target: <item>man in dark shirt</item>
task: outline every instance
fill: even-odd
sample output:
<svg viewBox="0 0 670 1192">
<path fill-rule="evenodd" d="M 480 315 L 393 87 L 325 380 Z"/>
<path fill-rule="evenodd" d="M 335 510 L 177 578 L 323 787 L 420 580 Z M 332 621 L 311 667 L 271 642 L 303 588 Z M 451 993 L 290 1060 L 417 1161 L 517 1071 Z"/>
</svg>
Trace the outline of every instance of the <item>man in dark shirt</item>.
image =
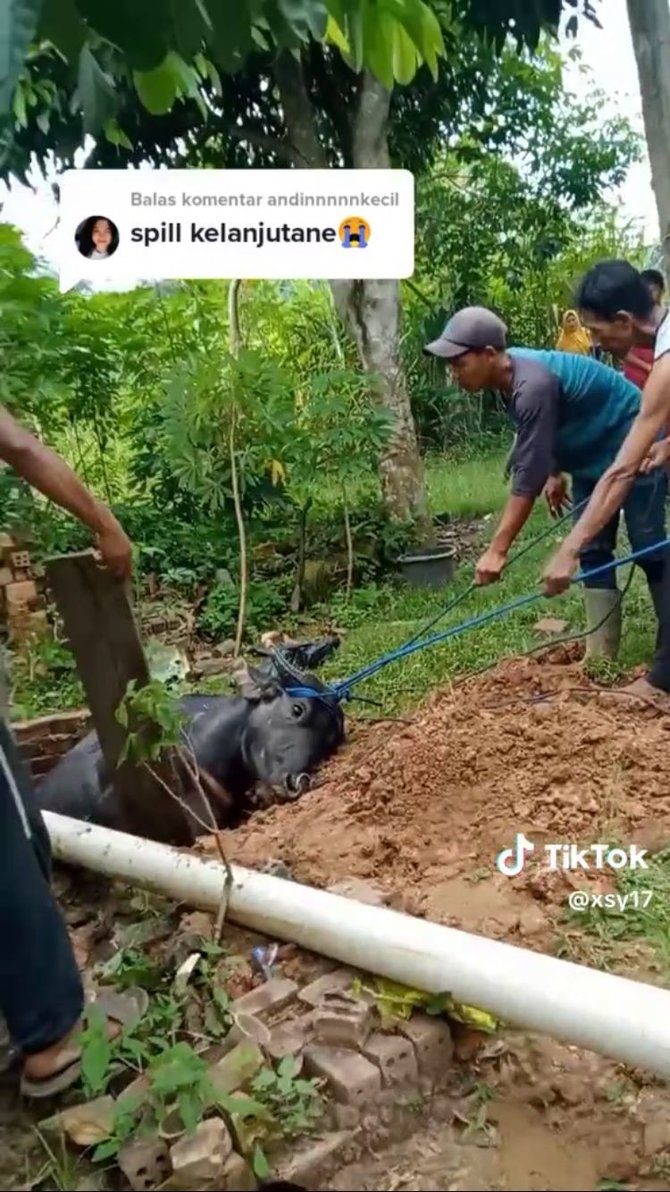
<svg viewBox="0 0 670 1192">
<path fill-rule="evenodd" d="M 6 1023 L 0 1025 L 0 1041 L 8 1036 L 23 1057 L 22 1093 L 29 1098 L 50 1097 L 75 1083 L 81 1070 L 82 1048 L 79 1036 L 84 1006 L 84 990 L 66 927 L 50 888 L 51 861 L 49 837 L 34 796 L 29 774 L 21 763 L 9 723 L 0 657 L 0 939 L 0 1012 Z M 20 425 L 0 406 L 0 459 L 41 493 L 78 519 L 94 533 L 101 560 L 120 581 L 128 580 L 132 565 L 132 545 L 111 511 L 89 492 L 65 462 Z M 120 1032 L 120 1015 L 125 1022 L 132 1021 L 136 1009 L 129 995 L 106 1006 L 104 997 L 98 1004 L 108 1018 L 108 1033 L 112 1036 Z"/>
<path fill-rule="evenodd" d="M 495 534 L 476 566 L 475 577 L 479 586 L 498 581 L 511 547 L 524 526 L 538 497 L 544 492 L 551 511 L 556 515 L 566 507 L 568 496 L 564 473 L 571 476 L 573 503 L 578 507 L 589 497 L 603 472 L 611 465 L 640 409 L 640 391 L 618 372 L 585 355 L 507 347 L 505 325 L 492 311 L 474 306 L 455 313 L 440 338 L 423 349 L 426 353 L 447 360 L 458 383 L 467 391 L 499 390 L 517 431 L 511 492 Z M 614 569 L 592 579 L 584 586 L 588 628 L 587 656 L 617 657 L 621 629 L 621 606 Z M 638 477 L 623 508 L 632 549 L 651 546 L 665 537 L 666 476 L 658 472 Z M 589 571 L 614 561 L 619 521 L 618 513 L 585 548 L 579 558 L 582 570 Z M 660 610 L 663 556 L 660 550 L 641 559 L 657 614 Z"/>
</svg>

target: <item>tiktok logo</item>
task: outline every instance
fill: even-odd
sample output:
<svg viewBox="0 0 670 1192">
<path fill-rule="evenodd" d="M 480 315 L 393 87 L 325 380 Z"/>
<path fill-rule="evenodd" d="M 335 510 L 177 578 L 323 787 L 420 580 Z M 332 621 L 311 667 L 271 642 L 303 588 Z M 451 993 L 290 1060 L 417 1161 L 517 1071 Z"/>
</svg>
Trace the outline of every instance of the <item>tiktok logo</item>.
<svg viewBox="0 0 670 1192">
<path fill-rule="evenodd" d="M 524 869 L 526 856 L 534 852 L 535 846 L 532 841 L 528 840 L 523 833 L 516 833 L 514 847 L 501 850 L 496 859 L 496 864 L 499 871 L 506 876 L 516 876 Z"/>
</svg>

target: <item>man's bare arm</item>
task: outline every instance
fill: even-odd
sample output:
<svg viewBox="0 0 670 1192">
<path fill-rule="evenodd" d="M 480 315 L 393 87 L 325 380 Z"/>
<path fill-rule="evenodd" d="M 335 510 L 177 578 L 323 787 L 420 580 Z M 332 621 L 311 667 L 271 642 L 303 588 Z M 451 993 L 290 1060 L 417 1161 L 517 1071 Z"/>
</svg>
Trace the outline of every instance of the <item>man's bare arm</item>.
<svg viewBox="0 0 670 1192">
<path fill-rule="evenodd" d="M 533 509 L 535 501 L 531 496 L 511 495 L 507 501 L 501 519 L 493 536 L 490 545 L 494 550 L 507 554 L 526 523 Z"/>
<path fill-rule="evenodd" d="M 601 478 L 593 491 L 589 504 L 574 528 L 563 543 L 562 551 L 577 556 L 620 509 L 652 445 L 670 417 L 670 355 L 663 357 L 654 367 L 642 395 L 641 408 L 614 462 Z"/>
<path fill-rule="evenodd" d="M 48 498 L 86 525 L 96 537 L 98 546 L 106 564 L 122 579 L 130 575 L 132 560 L 131 545 L 120 525 L 110 510 L 87 489 L 63 459 L 17 423 L 7 410 L 0 407 L 0 458 L 10 465 L 19 475 Z"/>
</svg>

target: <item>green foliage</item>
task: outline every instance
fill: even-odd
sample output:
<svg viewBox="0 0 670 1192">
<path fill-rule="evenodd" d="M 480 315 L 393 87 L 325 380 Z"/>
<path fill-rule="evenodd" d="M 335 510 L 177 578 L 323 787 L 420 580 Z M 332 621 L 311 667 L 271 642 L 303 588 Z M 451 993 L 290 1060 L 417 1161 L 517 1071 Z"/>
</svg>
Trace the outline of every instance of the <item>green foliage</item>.
<svg viewBox="0 0 670 1192">
<path fill-rule="evenodd" d="M 10 225 L 0 223 L 0 348 L 2 352 L 3 368 L 0 380 L 0 402 L 13 412 L 19 412 L 42 433 L 48 433 L 62 424 L 65 384 L 59 368 L 65 339 L 62 301 L 55 281 L 36 272 L 37 261 L 23 245 L 20 232 Z"/>
<path fill-rule="evenodd" d="M 158 760 L 165 749 L 178 747 L 182 743 L 185 718 L 179 709 L 173 695 L 161 681 L 155 679 L 138 689 L 135 679 L 130 681 L 123 699 L 116 712 L 116 718 L 119 724 L 127 730 L 126 739 L 119 758 L 119 765 L 128 760 L 135 763 Z"/>
<path fill-rule="evenodd" d="M 247 622 L 250 632 L 260 633 L 276 623 L 286 611 L 290 594 L 291 576 L 283 576 L 272 580 L 251 582 L 247 595 Z M 217 584 L 210 589 L 198 619 L 198 631 L 206 638 L 219 641 L 234 635 L 239 599 L 239 589 L 237 584 Z"/>
<path fill-rule="evenodd" d="M 363 375 L 346 368 L 332 368 L 327 371 L 313 373 L 307 379 L 299 397 L 299 408 L 293 432 L 299 435 L 299 462 L 288 484 L 304 494 L 315 474 L 325 482 L 334 477 L 344 486 L 365 467 L 375 470 L 393 429 L 393 422 L 387 410 L 372 404 L 376 379 L 369 374 Z"/>
<path fill-rule="evenodd" d="M 203 940 L 200 957 L 188 988 L 179 998 L 175 995 L 170 972 L 132 948 L 121 949 L 100 975 L 123 989 L 132 978 L 153 993 L 149 1011 L 138 1026 L 110 1042 L 104 1017 L 94 1005 L 88 1010 L 86 1028 L 81 1036 L 84 1092 L 90 1097 L 103 1094 L 125 1068 L 144 1074 L 145 1086 L 141 1096 L 123 1092 L 117 1097 L 112 1134 L 97 1146 L 93 1158 L 100 1163 L 115 1157 L 129 1137 L 155 1136 L 157 1132 L 173 1136 L 192 1132 L 204 1118 L 220 1112 L 242 1123 L 249 1157 L 260 1179 L 268 1166 L 262 1146 L 263 1142 L 297 1137 L 310 1131 L 322 1112 L 318 1081 L 301 1079 L 295 1062 L 290 1056 L 280 1062 L 277 1069 L 263 1066 L 250 1084 L 250 1096 L 220 1095 L 214 1087 L 207 1062 L 184 1038 L 184 1018 L 189 997 L 204 1005 L 204 1029 L 209 1040 L 224 1039 L 234 1023 L 230 1001 L 222 982 L 222 947 Z"/>
<path fill-rule="evenodd" d="M 654 954 L 653 961 L 665 981 L 670 968 L 670 851 L 665 849 L 649 858 L 647 870 L 625 869 L 617 873 L 616 892 L 621 901 L 618 906 L 590 906 L 582 914 L 567 909 L 564 916 L 568 929 L 581 928 L 586 934 L 586 941 L 579 935 L 577 946 L 582 951 L 593 944 L 601 968 L 610 968 L 616 950 L 633 942 L 646 944 Z M 559 942 L 559 955 L 571 952 L 566 938 Z M 621 841 L 612 839 L 610 847 L 621 846 Z M 593 956 L 589 954 L 589 962 L 593 964 Z"/>
<path fill-rule="evenodd" d="M 119 82 L 130 85 L 149 114 L 163 114 L 185 97 L 198 101 L 204 120 L 208 111 L 201 94 L 204 82 L 221 87 L 216 61 L 227 74 L 237 75 L 251 56 L 285 50 L 294 55 L 314 44 L 334 47 L 352 72 L 369 69 L 386 88 L 410 84 L 423 67 L 435 82 L 446 45 L 455 31 L 472 30 L 500 50 L 511 32 L 519 44 L 537 45 L 542 28 L 557 29 L 561 14 L 561 0 L 544 0 L 531 6 L 512 0 L 469 0 L 449 6 L 414 0 L 401 4 L 394 0 L 240 0 L 233 12 L 219 0 L 148 0 L 140 10 L 126 1 L 111 7 L 103 0 L 41 0 L 14 0 L 4 7 L 0 38 L 0 112 L 7 113 L 12 102 L 19 125 L 31 105 L 42 132 L 51 131 L 51 116 L 66 106 L 81 115 L 83 131 L 96 135 L 102 131 L 116 148 L 124 142 L 116 118 L 120 106 Z M 22 68 L 30 55 L 30 41 L 57 55 L 68 101 L 54 101 L 51 79 L 44 80 L 40 93 Z M 585 17 L 597 23 L 593 0 L 581 0 Z M 567 28 L 576 33 L 579 10 L 572 12 Z"/>
<path fill-rule="evenodd" d="M 144 107 L 153 115 L 165 113 L 182 97 L 198 98 L 203 82 L 218 78 L 212 62 L 217 60 L 227 72 L 236 72 L 252 52 L 284 50 L 295 53 L 313 41 L 335 45 L 352 70 L 370 69 L 385 86 L 409 82 L 424 63 L 435 78 L 444 47 L 440 20 L 433 8 L 422 0 L 400 5 L 394 0 L 266 0 L 238 4 L 234 17 L 220 0 L 150 0 L 139 10 L 126 2 L 111 7 L 102 0 L 70 0 L 60 6 L 49 0 L 15 0 L 4 9 L 4 27 L 0 27 L 0 110 L 7 113 L 11 102 L 22 113 L 29 91 L 23 68 L 31 41 L 54 48 L 63 62 L 73 110 L 81 112 L 84 131 L 94 135 L 107 131 L 119 108 L 114 81 L 119 78 L 131 83 Z"/>
<path fill-rule="evenodd" d="M 210 1077 L 207 1063 L 187 1042 L 181 1041 L 165 1048 L 153 1057 L 145 1072 L 148 1086 L 147 1094 L 141 1097 L 121 1096 L 116 1103 L 113 1133 L 110 1138 L 101 1143 L 94 1152 L 94 1160 L 99 1162 L 108 1160 L 116 1155 L 123 1143 L 133 1136 L 155 1136 L 156 1132 L 193 1133 L 209 1111 L 220 1110 L 245 1118 L 263 1116 L 263 1106 L 256 1100 L 217 1093 Z"/>
<path fill-rule="evenodd" d="M 112 982 L 121 990 L 127 990 L 137 985 L 146 990 L 154 990 L 159 986 L 162 976 L 159 966 L 147 955 L 135 948 L 125 948 L 118 950 L 102 968 L 100 975 L 103 982 Z"/>
<path fill-rule="evenodd" d="M 90 163 L 114 168 L 130 163 L 226 167 L 303 164 L 293 149 L 277 79 L 283 64 L 310 97 L 303 120 L 313 120 L 328 165 L 353 165 L 353 127 L 358 113 L 358 71 L 365 65 L 388 87 L 393 85 L 390 140 L 393 161 L 423 173 L 446 138 L 481 121 L 488 147 L 499 147 L 507 129 L 507 102 L 512 97 L 511 114 L 523 120 L 526 107 L 517 94 L 495 95 L 496 58 L 510 39 L 536 49 L 541 27 L 554 33 L 560 14 L 560 0 L 544 0 L 519 14 L 516 0 L 498 0 L 483 12 L 479 0 L 424 4 L 422 0 L 329 0 L 325 7 L 310 0 L 282 5 L 282 0 L 258 0 L 237 5 L 235 21 L 229 12 L 222 18 L 223 0 L 208 0 L 212 36 L 204 39 L 201 53 L 185 54 L 182 41 L 169 33 L 172 22 L 160 19 L 152 34 L 153 55 L 149 57 L 136 15 L 125 24 L 123 37 L 110 37 L 109 19 L 102 11 L 103 0 L 88 0 L 86 17 L 94 30 L 101 19 L 106 32 L 53 51 L 53 42 L 61 46 L 61 30 L 34 53 L 19 82 L 19 92 L 30 90 L 34 102 L 24 105 L 28 123 L 14 122 L 0 169 L 25 179 L 32 155 L 45 168 L 50 155 L 70 166 L 86 132 L 98 128 Z M 86 87 L 76 86 L 74 65 L 78 54 L 86 66 Z M 191 27 L 197 0 L 184 0 L 184 27 Z M 533 93 L 532 70 L 520 82 Z M 135 50 L 151 67 L 136 67 Z M 153 0 L 150 9 L 170 3 L 174 0 Z M 282 46 L 292 54 L 276 55 Z"/>
<path fill-rule="evenodd" d="M 290 379 L 274 361 L 258 352 L 243 349 L 238 358 L 221 351 L 216 355 L 215 346 L 206 341 L 205 348 L 171 370 L 163 410 L 162 449 L 171 460 L 174 476 L 185 489 L 205 504 L 213 514 L 218 514 L 232 498 L 230 444 L 231 418 L 236 415 L 235 452 L 243 501 L 249 496 L 250 485 L 256 484 L 262 502 L 284 477 L 289 456 L 295 455 L 296 438 L 291 427 L 295 411 Z"/>
<path fill-rule="evenodd" d="M 230 431 L 233 416 L 243 512 L 249 540 L 249 636 L 286 620 L 297 574 L 302 514 L 307 510 L 306 561 L 329 561 L 330 589 L 344 586 L 347 573 L 345 510 L 352 530 L 354 581 L 370 591 L 411 541 L 412 527 L 391 527 L 381 506 L 377 464 L 388 443 L 390 420 L 377 406 L 375 377 L 362 378 L 355 348 L 342 332 L 327 285 L 309 282 L 259 283 L 243 287 L 241 314 L 247 347 L 236 362 L 228 352 L 227 285 L 212 281 L 137 288 L 130 293 L 60 294 L 11 229 L 0 228 L 0 299 L 4 400 L 72 463 L 89 485 L 112 505 L 138 548 L 139 571 L 164 587 L 161 600 L 182 595 L 194 604 L 198 631 L 213 640 L 232 635 L 237 607 L 239 556 L 231 496 Z M 642 261 L 641 244 L 601 199 L 638 152 L 627 124 L 599 120 L 597 94 L 569 114 L 558 56 L 542 39 L 535 55 L 502 47 L 500 55 L 456 25 L 445 30 L 449 52 L 436 85 L 425 70 L 393 93 L 389 137 L 394 164 L 416 164 L 423 172 L 417 191 L 417 270 L 402 287 L 403 317 L 400 351 L 423 448 L 496 451 L 511 432 L 494 395 L 468 396 L 447 383 L 443 369 L 421 354 L 456 305 L 480 301 L 503 314 L 514 342 L 545 346 L 554 342 L 557 318 L 583 269 L 600 255 L 627 255 Z M 206 75 L 212 135 L 192 145 L 200 117 L 190 99 L 159 120 L 129 102 L 117 121 L 114 146 L 100 139 L 94 151 L 95 164 L 147 161 L 220 165 L 246 165 L 247 151 L 224 130 L 250 120 L 264 142 L 253 164 L 278 164 L 286 132 L 270 54 L 258 47 L 237 74 Z M 300 62 L 322 148 L 332 164 L 349 163 L 358 85 L 339 53 L 314 47 Z M 20 525 L 39 556 L 88 546 L 88 533 L 1 470 L 0 497 L 4 525 Z M 41 653 L 35 663 L 18 659 L 19 707 L 39 710 L 84 702 L 74 674 L 56 660 L 53 681 L 42 669 Z M 62 162 L 80 141 L 70 110 L 61 107 L 49 141 Z M 28 65 L 29 78 L 52 82 L 63 99 L 62 60 L 52 54 Z M 352 621 L 363 617 L 362 604 L 337 599 L 317 615 Z M 453 514 L 461 498 L 458 472 L 433 511 Z M 119 141 L 118 132 L 132 130 L 132 152 Z M 102 62 L 113 49 L 101 42 L 93 49 Z M 113 76 L 126 103 L 126 82 Z"/>
<path fill-rule="evenodd" d="M 268 1067 L 262 1069 L 254 1078 L 251 1084 L 251 1090 L 255 1099 L 267 1108 L 278 1125 L 282 1136 L 286 1138 L 295 1138 L 310 1132 L 323 1112 L 318 1079 L 300 1079 L 298 1064 L 293 1056 L 287 1055 L 279 1063 L 276 1070 Z"/>
<path fill-rule="evenodd" d="M 494 395 L 469 396 L 450 384 L 441 363 L 423 361 L 421 347 L 440 332 L 449 314 L 462 305 L 479 304 L 494 308 L 506 321 L 512 343 L 551 347 L 556 341 L 560 313 L 569 305 L 580 274 L 597 258 L 623 255 L 642 264 L 645 256 L 639 235 L 619 222 L 599 198 L 613 160 L 610 154 L 620 136 L 617 160 L 628 164 L 636 151 L 636 142 L 625 129 L 606 133 L 603 143 L 591 138 L 589 151 L 572 156 L 570 144 L 564 145 L 565 160 L 575 162 L 561 189 L 542 171 L 540 144 L 545 138 L 551 161 L 561 157 L 560 120 L 555 130 L 536 130 L 537 143 L 524 171 L 494 154 L 477 151 L 470 165 L 464 166 L 458 152 L 445 155 L 418 190 L 417 270 L 414 279 L 406 284 L 406 331 L 402 350 L 418 429 L 425 445 L 462 446 L 497 436 L 507 426 Z M 587 135 L 589 124 L 585 111 L 579 123 Z M 464 231 L 476 227 L 476 236 Z"/>
<path fill-rule="evenodd" d="M 85 1096 L 93 1098 L 104 1093 L 112 1077 L 111 1062 L 116 1045 L 110 1039 L 107 1027 L 107 1019 L 103 1011 L 94 1003 L 87 1009 L 85 1029 L 81 1032 L 82 1078 Z"/>
<path fill-rule="evenodd" d="M 84 707 L 86 702 L 73 655 L 60 641 L 48 639 L 33 640 L 29 637 L 12 655 L 11 679 L 14 690 L 12 714 L 16 720 L 28 719 L 46 714 L 55 710 L 70 710 Z"/>
</svg>

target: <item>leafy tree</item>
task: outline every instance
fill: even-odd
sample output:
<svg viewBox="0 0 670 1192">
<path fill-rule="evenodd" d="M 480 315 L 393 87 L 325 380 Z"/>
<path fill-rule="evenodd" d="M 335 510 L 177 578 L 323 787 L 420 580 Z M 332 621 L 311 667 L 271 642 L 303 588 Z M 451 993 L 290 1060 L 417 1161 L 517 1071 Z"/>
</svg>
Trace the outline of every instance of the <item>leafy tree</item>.
<svg viewBox="0 0 670 1192">
<path fill-rule="evenodd" d="M 240 155 L 256 166 L 278 160 L 307 168 L 342 163 L 360 167 L 385 167 L 394 161 L 426 168 L 434 144 L 444 135 L 445 121 L 470 91 L 485 106 L 488 69 L 512 28 L 519 44 L 537 45 L 542 27 L 556 28 L 561 14 L 560 0 L 541 0 L 529 7 L 520 0 L 455 0 L 453 5 L 412 0 L 256 0 L 231 8 L 220 0 L 152 0 L 139 10 L 124 2 L 110 6 L 106 0 L 69 0 L 64 7 L 51 0 L 26 0 L 29 18 L 10 39 L 11 55 L 0 67 L 9 88 L 32 37 L 46 38 L 57 50 L 29 64 L 15 93 L 14 111 L 20 134 L 6 141 L 5 171 L 21 171 L 29 149 L 41 155 L 54 146 L 61 160 L 69 160 L 84 131 L 105 134 L 119 166 L 138 155 L 176 165 L 183 142 L 189 164 L 240 164 Z M 398 357 L 400 323 L 399 290 L 394 282 L 335 283 L 333 289 L 339 312 L 353 335 L 365 368 L 379 378 L 381 399 L 394 416 L 394 429 L 382 470 L 387 506 L 399 518 L 416 515 L 429 535 L 422 470 L 407 390 Z M 567 0 L 573 25 L 578 12 L 597 21 L 592 0 Z M 401 131 L 396 154 L 388 130 L 397 123 Z M 475 70 L 464 68 L 475 43 L 481 47 L 474 55 Z M 83 114 L 83 126 L 73 131 L 72 112 Z M 413 84 L 413 94 L 393 88 Z"/>
<path fill-rule="evenodd" d="M 20 231 L 3 223 L 0 227 L 0 346 L 3 364 L 0 386 L 0 403 L 29 420 L 35 429 L 43 433 L 63 421 L 63 385 L 58 379 L 58 361 L 65 342 L 62 321 L 63 304 L 56 281 L 39 273 L 37 260 L 23 245 Z"/>
<path fill-rule="evenodd" d="M 627 0 L 629 21 L 639 77 L 643 114 L 659 222 L 661 246 L 666 273 L 670 274 L 670 141 L 668 137 L 668 113 L 670 109 L 670 64 L 668 52 L 670 41 L 670 8 L 665 0 Z"/>
<path fill-rule="evenodd" d="M 563 10 L 570 12 L 569 30 L 576 34 L 580 9 L 586 19 L 598 24 L 596 0 L 537 0 L 531 6 L 523 0 L 455 0 L 453 6 L 428 4 L 423 0 L 284 0 L 241 0 L 233 8 L 223 0 L 146 0 L 140 9 L 126 0 L 110 5 L 104 0 L 23 0 L 8 7 L 0 56 L 0 110 L 8 110 L 17 80 L 33 42 L 51 42 L 69 66 L 71 87 L 77 90 L 89 132 L 98 133 L 115 106 L 104 68 L 110 65 L 110 49 L 115 56 L 114 69 L 127 75 L 145 106 L 165 112 L 179 96 L 192 92 L 208 63 L 203 54 L 221 62 L 228 73 L 237 70 L 257 48 L 299 52 L 313 41 L 335 45 L 354 73 L 371 72 L 386 89 L 411 82 L 420 66 L 426 63 L 436 78 L 438 61 L 445 51 L 442 25 L 456 20 L 491 37 L 500 49 L 511 30 L 520 42 L 536 46 L 542 28 L 557 28 Z"/>
</svg>

